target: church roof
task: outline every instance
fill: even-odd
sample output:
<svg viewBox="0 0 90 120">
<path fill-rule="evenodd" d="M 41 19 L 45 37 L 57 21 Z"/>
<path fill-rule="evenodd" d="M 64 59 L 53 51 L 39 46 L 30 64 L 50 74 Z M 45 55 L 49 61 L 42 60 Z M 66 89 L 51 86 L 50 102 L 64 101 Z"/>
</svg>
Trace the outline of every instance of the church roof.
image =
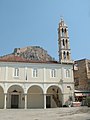
<svg viewBox="0 0 90 120">
<path fill-rule="evenodd" d="M 46 60 L 42 61 L 30 60 L 28 60 L 22 57 L 13 55 L 7 55 L 9 56 L 5 56 L 0 58 L 0 62 L 18 62 L 31 63 L 53 63 L 51 64 L 55 63 L 59 63 L 56 61 L 44 61 Z"/>
</svg>

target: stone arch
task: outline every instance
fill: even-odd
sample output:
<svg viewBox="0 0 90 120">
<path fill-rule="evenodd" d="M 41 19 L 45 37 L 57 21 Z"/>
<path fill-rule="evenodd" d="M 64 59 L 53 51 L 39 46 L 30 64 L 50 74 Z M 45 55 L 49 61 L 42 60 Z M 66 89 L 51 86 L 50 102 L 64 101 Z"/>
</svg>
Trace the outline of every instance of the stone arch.
<svg viewBox="0 0 90 120">
<path fill-rule="evenodd" d="M 46 108 L 50 108 L 61 107 L 62 105 L 62 91 L 59 86 L 55 85 L 52 85 L 48 87 L 46 93 Z"/>
<path fill-rule="evenodd" d="M 30 84 L 32 85 L 28 85 L 26 91 L 28 92 L 29 89 L 33 86 L 37 86 L 41 88 L 44 93 L 43 86 L 39 84 Z"/>
<path fill-rule="evenodd" d="M 44 99 L 43 90 L 40 86 L 36 85 L 34 85 L 30 87 L 27 92 L 27 108 L 43 108 L 44 106 Z"/>
<path fill-rule="evenodd" d="M 4 107 L 4 88 L 3 90 L 2 86 L 0 86 L 0 109 L 3 109 Z"/>
<path fill-rule="evenodd" d="M 45 91 L 44 93 L 46 94 L 49 87 L 50 88 L 51 86 L 55 86 L 58 87 L 61 91 L 61 93 L 63 93 L 63 89 L 61 85 L 54 84 L 50 84 L 45 88 L 44 92 Z"/>
<path fill-rule="evenodd" d="M 17 89 L 20 91 L 23 91 L 24 93 L 24 90 L 22 86 L 17 84 L 12 84 L 14 85 L 10 85 L 8 88 L 7 92 L 10 91 Z"/>
<path fill-rule="evenodd" d="M 19 85 L 12 85 L 8 88 L 7 93 L 7 108 L 24 108 L 24 101 L 25 103 L 24 98 L 24 89 Z"/>
<path fill-rule="evenodd" d="M 21 90 L 24 90 L 24 88 L 22 84 L 16 83 L 11 83 L 13 84 L 8 84 L 6 91 L 8 91 L 10 87 L 11 88 L 13 86 L 17 86 L 23 89 Z"/>
</svg>

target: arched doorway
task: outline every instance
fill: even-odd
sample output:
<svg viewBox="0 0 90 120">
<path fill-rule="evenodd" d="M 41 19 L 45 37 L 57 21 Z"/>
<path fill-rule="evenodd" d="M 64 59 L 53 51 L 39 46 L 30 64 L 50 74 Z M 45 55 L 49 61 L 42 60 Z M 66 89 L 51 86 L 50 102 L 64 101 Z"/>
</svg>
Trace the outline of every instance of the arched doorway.
<svg viewBox="0 0 90 120">
<path fill-rule="evenodd" d="M 43 108 L 44 107 L 44 103 L 43 100 L 44 102 L 44 97 L 42 88 L 38 86 L 35 85 L 33 86 L 28 89 L 27 96 L 27 108 Z"/>
<path fill-rule="evenodd" d="M 47 89 L 46 98 L 46 108 L 52 108 L 61 107 L 62 105 L 62 94 L 60 88 L 57 86 L 51 86 Z"/>
<path fill-rule="evenodd" d="M 4 92 L 2 87 L 0 85 L 0 109 L 3 109 L 4 107 Z"/>
<path fill-rule="evenodd" d="M 22 87 L 18 85 L 13 85 L 8 89 L 7 94 L 7 108 L 24 108 L 24 92 Z"/>
</svg>

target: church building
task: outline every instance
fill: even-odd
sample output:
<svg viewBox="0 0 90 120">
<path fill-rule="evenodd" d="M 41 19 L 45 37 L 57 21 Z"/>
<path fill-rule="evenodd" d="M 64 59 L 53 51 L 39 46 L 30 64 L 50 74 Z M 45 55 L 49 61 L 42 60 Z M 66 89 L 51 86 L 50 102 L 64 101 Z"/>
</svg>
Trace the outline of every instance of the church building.
<svg viewBox="0 0 90 120">
<path fill-rule="evenodd" d="M 71 54 L 69 37 L 68 32 L 68 27 L 65 23 L 63 19 L 61 19 L 58 28 L 58 37 L 59 57 L 59 61 L 51 60 L 49 60 L 45 58 L 42 60 L 33 59 L 34 58 L 33 55 L 33 53 L 29 55 L 32 59 L 30 59 L 24 58 L 26 57 L 26 54 L 24 54 L 24 57 L 19 56 L 20 48 L 17 50 L 16 48 L 16 52 L 17 54 L 8 55 L 0 57 L 0 109 L 9 109 L 13 108 L 22 109 L 27 109 L 44 108 L 44 109 L 48 108 L 52 108 L 61 107 L 64 105 L 69 105 L 70 102 L 74 100 L 74 87 L 73 68 L 73 62 L 71 58 Z M 37 54 L 36 52 L 36 56 L 38 56 Z M 41 57 L 44 55 L 42 54 L 41 53 L 42 56 Z"/>
</svg>

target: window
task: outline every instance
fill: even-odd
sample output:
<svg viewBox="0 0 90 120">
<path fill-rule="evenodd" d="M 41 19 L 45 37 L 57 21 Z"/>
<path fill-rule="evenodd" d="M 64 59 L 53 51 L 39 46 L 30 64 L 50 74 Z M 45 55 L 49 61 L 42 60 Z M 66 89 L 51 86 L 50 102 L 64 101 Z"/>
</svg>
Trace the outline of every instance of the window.
<svg viewBox="0 0 90 120">
<path fill-rule="evenodd" d="M 67 31 L 65 27 L 65 29 L 65 34 Z"/>
<path fill-rule="evenodd" d="M 66 47 L 68 50 L 68 40 L 66 38 Z"/>
<path fill-rule="evenodd" d="M 66 78 L 70 77 L 70 70 L 66 69 Z"/>
<path fill-rule="evenodd" d="M 55 69 L 51 69 L 51 77 L 56 77 L 56 70 Z"/>
<path fill-rule="evenodd" d="M 62 37 L 64 37 L 64 29 L 62 27 Z"/>
<path fill-rule="evenodd" d="M 33 71 L 33 77 L 38 77 L 38 72 L 36 68 L 34 68 Z"/>
<path fill-rule="evenodd" d="M 62 34 L 64 31 L 62 27 L 62 29 Z"/>
<path fill-rule="evenodd" d="M 65 33 L 65 37 L 67 37 L 67 31 L 66 27 L 64 31 Z"/>
<path fill-rule="evenodd" d="M 69 56 L 69 52 L 67 52 L 67 59 L 69 60 L 70 59 Z"/>
<path fill-rule="evenodd" d="M 66 54 L 64 50 L 63 55 L 65 60 L 66 58 Z"/>
<path fill-rule="evenodd" d="M 19 68 L 14 68 L 14 77 L 19 77 Z"/>
<path fill-rule="evenodd" d="M 65 43 L 63 38 L 63 46 L 65 46 Z"/>
</svg>

